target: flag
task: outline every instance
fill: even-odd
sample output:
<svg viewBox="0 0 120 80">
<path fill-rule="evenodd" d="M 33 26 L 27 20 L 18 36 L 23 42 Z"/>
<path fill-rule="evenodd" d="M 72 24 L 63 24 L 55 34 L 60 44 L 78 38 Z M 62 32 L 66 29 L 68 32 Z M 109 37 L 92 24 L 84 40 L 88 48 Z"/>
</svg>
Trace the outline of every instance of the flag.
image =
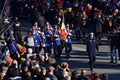
<svg viewBox="0 0 120 80">
<path fill-rule="evenodd" d="M 62 39 L 65 40 L 67 39 L 67 35 L 68 35 L 65 24 L 64 23 L 64 17 L 62 20 L 61 30 L 60 28 L 60 34 Z"/>
<path fill-rule="evenodd" d="M 18 44 L 17 45 L 20 51 L 22 49 L 22 45 Z"/>
<path fill-rule="evenodd" d="M 20 52 L 26 52 L 26 48 L 19 44 L 17 44 L 18 47 Z"/>
</svg>

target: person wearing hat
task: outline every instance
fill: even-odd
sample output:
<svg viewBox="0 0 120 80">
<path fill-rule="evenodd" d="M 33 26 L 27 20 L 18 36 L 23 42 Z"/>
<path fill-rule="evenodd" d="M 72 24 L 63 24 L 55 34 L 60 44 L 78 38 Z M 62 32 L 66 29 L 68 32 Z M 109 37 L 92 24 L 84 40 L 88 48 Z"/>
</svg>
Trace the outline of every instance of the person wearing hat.
<svg viewBox="0 0 120 80">
<path fill-rule="evenodd" d="M 54 55 L 56 59 L 60 59 L 60 55 L 62 54 L 61 43 L 60 33 L 56 25 L 54 30 L 53 37 L 53 43 Z"/>
<path fill-rule="evenodd" d="M 68 34 L 67 38 L 65 42 L 65 46 L 66 58 L 69 58 L 70 57 L 70 53 L 72 50 L 72 41 L 71 37 L 72 35 L 69 28 L 69 25 L 67 25 L 67 30 Z"/>
<path fill-rule="evenodd" d="M 45 51 L 45 56 L 46 54 L 47 52 L 50 56 L 51 54 L 52 43 L 51 45 L 52 41 L 52 32 L 48 27 L 47 30 L 45 33 L 44 44 L 45 42 L 45 49 L 44 47 Z"/>
<path fill-rule="evenodd" d="M 41 45 L 41 36 L 37 33 L 32 34 L 34 35 L 34 43 L 35 49 L 35 53 L 39 54 L 39 53 L 41 50 L 40 51 L 41 47 L 40 49 Z"/>
<path fill-rule="evenodd" d="M 39 29 L 38 26 L 38 22 L 35 22 L 32 28 L 32 32 L 33 34 L 38 33 Z"/>
</svg>

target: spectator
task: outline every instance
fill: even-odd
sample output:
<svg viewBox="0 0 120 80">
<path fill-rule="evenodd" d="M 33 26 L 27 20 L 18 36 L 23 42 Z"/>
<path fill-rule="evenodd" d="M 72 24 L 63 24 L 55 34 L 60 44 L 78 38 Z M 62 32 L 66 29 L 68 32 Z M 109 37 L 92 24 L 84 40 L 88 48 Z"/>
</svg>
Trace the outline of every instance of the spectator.
<svg viewBox="0 0 120 80">
<path fill-rule="evenodd" d="M 74 28 L 77 40 L 79 40 L 81 37 L 81 17 L 79 12 L 77 11 L 74 17 L 73 18 Z"/>
<path fill-rule="evenodd" d="M 5 41 L 3 45 L 5 45 L 1 48 L 3 49 L 0 49 L 0 59 L 4 59 L 6 57 L 7 47 Z"/>
<path fill-rule="evenodd" d="M 85 11 L 84 10 L 81 14 L 81 29 L 83 37 L 85 37 L 85 36 L 87 29 L 87 25 L 86 27 L 87 23 L 87 15 Z"/>
<path fill-rule="evenodd" d="M 89 80 L 88 76 L 86 76 L 86 72 L 88 72 L 84 69 L 81 70 L 81 75 L 77 77 L 79 78 L 76 80 Z"/>
<path fill-rule="evenodd" d="M 102 76 L 102 80 L 109 80 L 108 74 L 107 73 L 103 73 Z"/>
<path fill-rule="evenodd" d="M 47 77 L 46 72 L 46 68 L 42 67 L 41 73 L 39 79 L 42 80 L 43 80 Z"/>
<path fill-rule="evenodd" d="M 56 76 L 55 77 L 54 72 L 55 68 L 51 66 L 50 66 L 48 70 L 48 74 L 47 75 L 50 79 L 51 80 L 58 80 Z"/>
<path fill-rule="evenodd" d="M 19 19 L 18 21 L 18 17 L 16 17 L 14 22 L 16 23 L 13 25 L 14 37 L 16 41 L 20 44 L 21 42 L 21 25 Z"/>
<path fill-rule="evenodd" d="M 3 80 L 6 75 L 7 69 L 8 68 L 3 66 L 0 71 L 0 80 Z"/>
<path fill-rule="evenodd" d="M 93 76 L 93 80 L 102 80 L 99 78 L 99 74 L 95 72 Z"/>
<path fill-rule="evenodd" d="M 32 48 L 34 53 L 34 38 L 32 34 L 33 33 L 28 32 L 27 35 L 26 39 L 25 37 L 25 42 L 27 46 L 27 48 Z"/>
<path fill-rule="evenodd" d="M 71 80 L 71 72 L 69 68 L 69 66 L 67 62 L 63 62 L 61 65 L 62 71 L 62 78 L 63 76 L 62 80 Z"/>
<path fill-rule="evenodd" d="M 99 74 L 97 72 L 93 71 L 92 72 L 89 78 L 91 79 L 89 80 L 102 80 L 99 78 Z"/>
<path fill-rule="evenodd" d="M 73 72 L 72 70 L 72 76 L 71 80 L 77 80 L 79 78 L 77 77 L 81 75 L 78 73 L 78 70 L 74 70 Z"/>
<path fill-rule="evenodd" d="M 102 37 L 102 29 L 104 22 L 102 14 L 102 11 L 100 10 L 98 10 L 95 15 L 94 18 L 95 31 L 95 33 L 96 39 L 100 41 Z"/>
<path fill-rule="evenodd" d="M 118 57 L 119 58 L 118 54 L 119 44 L 118 45 L 119 38 L 118 33 L 113 33 L 113 36 L 111 38 L 111 42 L 110 46 L 111 52 L 110 57 L 111 55 L 111 63 L 116 63 L 117 65 L 118 61 Z"/>
<path fill-rule="evenodd" d="M 48 77 L 46 77 L 45 80 L 52 80 Z"/>
<path fill-rule="evenodd" d="M 31 72 L 27 71 L 23 80 L 33 80 L 32 77 Z"/>
<path fill-rule="evenodd" d="M 12 64 L 8 69 L 7 74 L 6 72 L 5 79 L 3 80 L 8 80 L 6 79 L 12 80 L 17 79 L 21 79 L 21 78 L 18 67 L 18 62 L 15 60 L 13 60 Z"/>
</svg>

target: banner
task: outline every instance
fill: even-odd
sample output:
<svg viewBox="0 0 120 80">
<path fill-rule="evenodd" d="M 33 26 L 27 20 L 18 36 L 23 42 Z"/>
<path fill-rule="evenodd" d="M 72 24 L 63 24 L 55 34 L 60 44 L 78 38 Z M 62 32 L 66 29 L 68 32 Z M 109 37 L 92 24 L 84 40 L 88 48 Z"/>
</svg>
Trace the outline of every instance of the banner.
<svg viewBox="0 0 120 80">
<path fill-rule="evenodd" d="M 62 23 L 60 31 L 61 38 L 64 40 L 66 40 L 68 35 L 65 24 L 64 23 L 64 17 L 62 20 Z"/>
</svg>

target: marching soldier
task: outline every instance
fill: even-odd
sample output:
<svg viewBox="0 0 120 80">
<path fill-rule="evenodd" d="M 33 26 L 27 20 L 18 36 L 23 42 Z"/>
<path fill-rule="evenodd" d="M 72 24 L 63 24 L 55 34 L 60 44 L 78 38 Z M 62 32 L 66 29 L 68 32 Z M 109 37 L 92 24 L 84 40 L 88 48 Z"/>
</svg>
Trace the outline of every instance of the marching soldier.
<svg viewBox="0 0 120 80">
<path fill-rule="evenodd" d="M 53 39 L 53 44 L 54 54 L 56 59 L 60 59 L 61 53 L 62 55 L 61 42 L 60 33 L 56 25 L 54 32 Z"/>
<path fill-rule="evenodd" d="M 44 39 L 45 45 L 45 55 L 47 52 L 50 56 L 51 54 L 52 42 L 52 31 L 48 28 L 47 27 L 47 32 L 45 34 L 45 41 Z"/>
<path fill-rule="evenodd" d="M 34 35 L 34 39 L 35 43 L 34 41 L 35 49 L 35 53 L 40 54 L 38 53 L 42 50 L 40 50 L 41 44 L 41 38 L 39 34 L 37 33 L 33 34 Z"/>
<path fill-rule="evenodd" d="M 72 34 L 70 32 L 69 25 L 67 28 L 68 35 L 67 38 L 65 42 L 65 46 L 66 58 L 69 58 L 70 57 L 70 53 L 72 50 L 72 42 L 71 38 Z"/>
</svg>

